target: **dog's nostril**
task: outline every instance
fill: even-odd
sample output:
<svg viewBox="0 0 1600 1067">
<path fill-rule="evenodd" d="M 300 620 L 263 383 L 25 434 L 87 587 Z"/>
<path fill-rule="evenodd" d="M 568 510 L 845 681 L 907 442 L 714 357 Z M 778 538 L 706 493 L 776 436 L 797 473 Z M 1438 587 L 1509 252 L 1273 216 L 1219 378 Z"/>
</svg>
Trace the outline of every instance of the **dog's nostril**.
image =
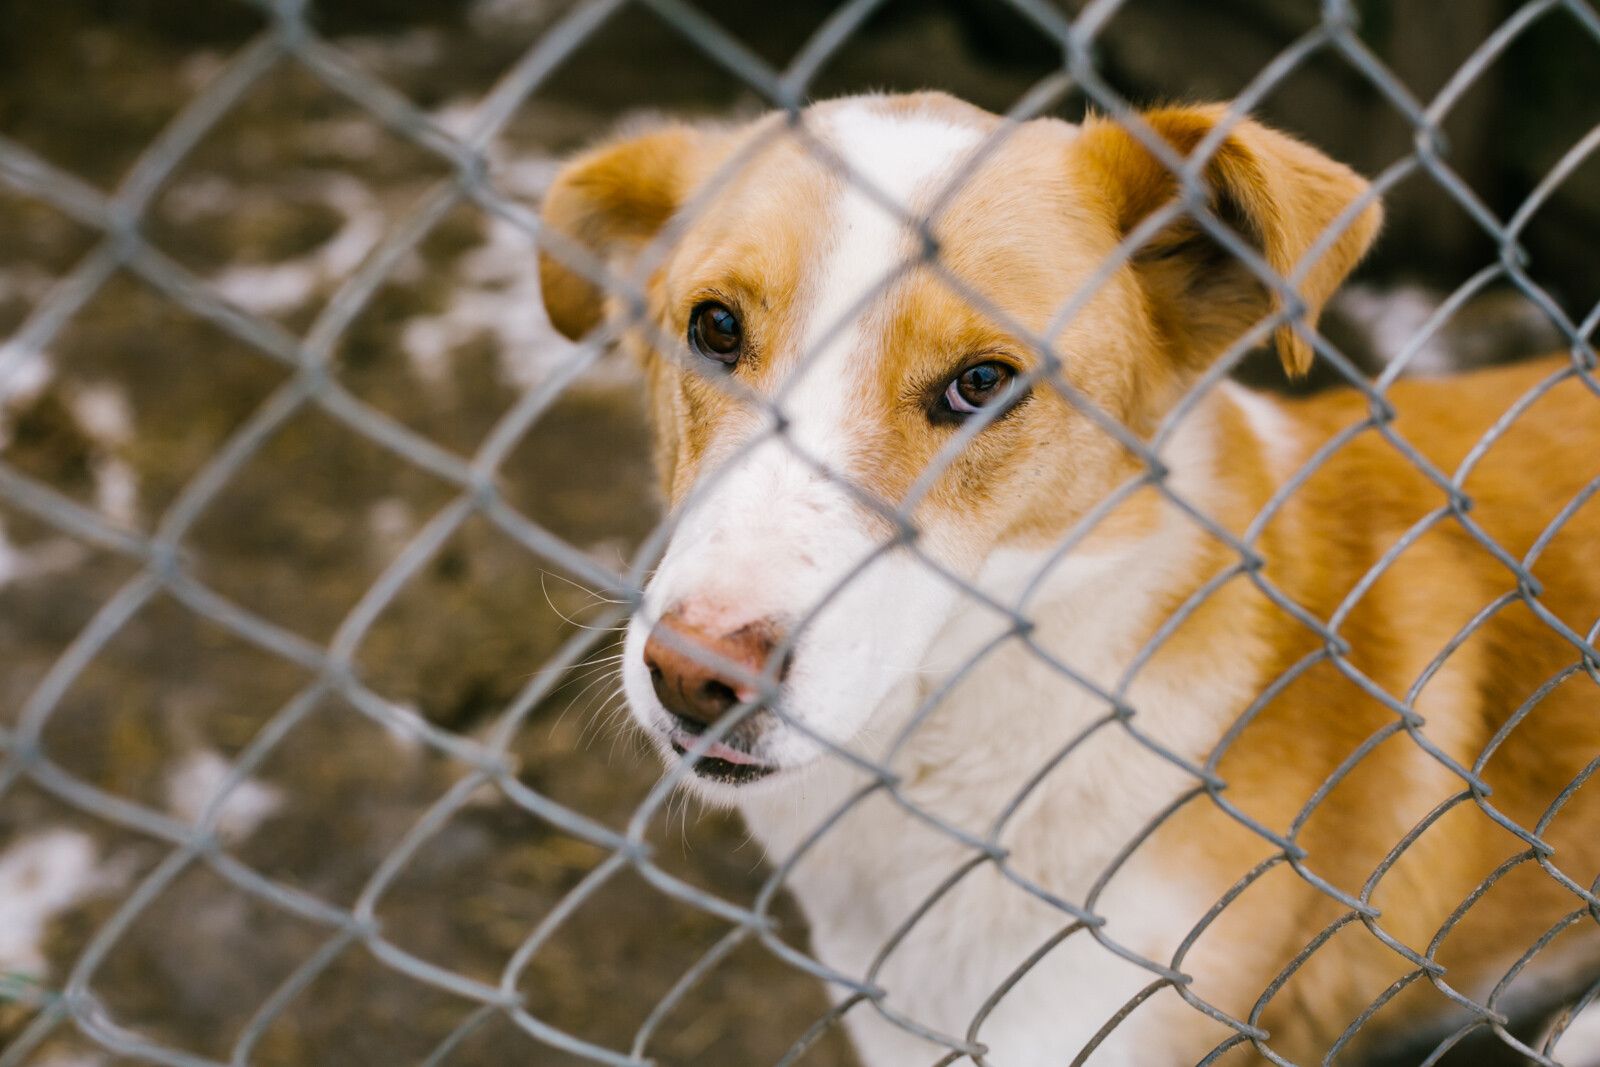
<svg viewBox="0 0 1600 1067">
<path fill-rule="evenodd" d="M 733 688 L 719 679 L 708 679 L 702 689 L 702 699 L 707 707 L 715 710 L 720 715 L 739 703 L 739 697 Z"/>
</svg>

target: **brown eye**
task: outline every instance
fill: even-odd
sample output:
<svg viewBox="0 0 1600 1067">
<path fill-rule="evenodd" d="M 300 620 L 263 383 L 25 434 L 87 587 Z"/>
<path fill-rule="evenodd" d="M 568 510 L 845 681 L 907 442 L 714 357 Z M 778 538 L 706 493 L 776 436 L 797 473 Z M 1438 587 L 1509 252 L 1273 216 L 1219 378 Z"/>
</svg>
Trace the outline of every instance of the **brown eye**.
<svg viewBox="0 0 1600 1067">
<path fill-rule="evenodd" d="M 1014 378 L 1014 371 L 1006 364 L 990 361 L 967 368 L 948 384 L 941 398 L 943 413 L 961 416 L 973 414 L 1007 392 Z"/>
<path fill-rule="evenodd" d="M 729 366 L 736 362 L 742 348 L 742 327 L 738 316 L 725 305 L 714 301 L 706 301 L 696 306 L 690 314 L 688 330 L 688 340 L 691 347 L 702 356 Z"/>
</svg>

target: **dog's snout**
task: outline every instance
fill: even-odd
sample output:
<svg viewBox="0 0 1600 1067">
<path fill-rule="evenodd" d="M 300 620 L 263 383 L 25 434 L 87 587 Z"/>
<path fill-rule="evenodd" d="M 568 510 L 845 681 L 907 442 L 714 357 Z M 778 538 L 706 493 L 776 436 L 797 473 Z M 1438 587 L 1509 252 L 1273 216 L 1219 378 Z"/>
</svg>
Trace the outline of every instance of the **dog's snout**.
<svg viewBox="0 0 1600 1067">
<path fill-rule="evenodd" d="M 644 649 L 644 658 L 657 698 L 687 732 L 697 735 L 738 704 L 751 701 L 758 695 L 753 677 L 761 674 L 783 634 L 780 628 L 768 622 L 751 623 L 726 634 L 715 634 L 687 622 L 679 611 L 666 614 L 654 627 Z M 723 660 L 740 670 L 726 670 L 711 660 Z M 779 681 L 787 668 L 787 662 L 780 667 Z"/>
</svg>

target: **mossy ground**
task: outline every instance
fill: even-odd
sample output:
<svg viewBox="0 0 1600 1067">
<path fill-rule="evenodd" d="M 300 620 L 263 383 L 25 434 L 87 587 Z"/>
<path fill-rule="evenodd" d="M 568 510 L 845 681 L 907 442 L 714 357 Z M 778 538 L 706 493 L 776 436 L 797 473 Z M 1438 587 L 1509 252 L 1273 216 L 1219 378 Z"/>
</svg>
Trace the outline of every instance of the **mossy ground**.
<svg viewBox="0 0 1600 1067">
<path fill-rule="evenodd" d="M 80 503 L 148 532 L 291 371 L 122 271 L 85 305 L 47 348 L 49 380 L 6 400 L 1 460 Z M 387 233 L 448 173 L 439 161 L 392 135 L 291 63 L 274 71 L 186 157 L 153 203 L 143 231 L 166 255 L 301 334 L 349 274 L 318 260 L 362 212 Z M 451 487 L 310 405 L 276 428 L 203 512 L 184 541 L 186 565 L 208 586 L 283 628 L 323 645 L 409 539 L 455 495 Z M 161 594 L 129 620 L 69 689 L 42 732 L 43 750 L 66 771 L 119 797 L 168 812 L 174 767 L 196 750 L 234 758 L 310 677 Z M 365 685 L 444 729 L 481 738 L 527 681 L 604 604 L 480 517 L 457 530 L 378 617 L 354 657 Z M 427 746 L 403 741 L 336 697 L 326 699 L 285 736 L 254 777 L 282 797 L 281 807 L 228 850 L 258 872 L 349 908 L 387 854 L 467 768 Z M 95 972 L 91 986 L 117 1023 L 164 1044 L 221 1060 L 264 999 L 328 940 L 330 931 L 254 899 L 196 863 L 140 914 Z M 0 77 L 0 132 L 101 187 L 113 190 L 141 149 L 255 29 L 252 18 L 226 20 L 197 41 L 115 12 L 86 26 L 30 15 L 52 52 Z M 523 812 L 489 788 L 417 853 L 377 907 L 385 936 L 421 959 L 494 984 L 514 951 L 607 853 Z M 466 337 L 425 373 L 405 354 L 407 324 L 450 313 L 467 256 L 484 247 L 488 222 L 476 208 L 457 207 L 432 229 L 338 339 L 332 372 L 355 397 L 447 449 L 470 457 L 522 391 L 493 332 Z M 581 1038 L 625 1051 L 652 1007 L 729 926 L 625 873 L 578 908 L 523 973 L 519 987 L 536 1016 Z M 618 566 L 658 521 L 641 404 L 631 375 L 608 364 L 547 409 L 500 468 L 499 489 L 526 514 L 577 547 Z M 419 1062 L 474 1006 L 398 973 L 351 946 L 264 1032 L 250 1062 L 290 1066 Z M 614 635 L 603 635 L 589 662 L 530 713 L 511 746 L 522 784 L 620 829 L 657 779 L 660 766 L 615 719 Z M 28 563 L 0 592 L 0 725 L 14 726 L 31 690 L 102 604 L 138 570 L 129 560 L 70 541 L 32 515 L 0 503 L 6 542 Z M 663 1024 L 650 1050 L 668 1064 L 773 1062 L 826 1007 L 818 985 L 752 944 L 737 951 Z M 25 782 L 0 797 L 0 850 L 48 829 L 86 832 L 113 879 L 52 919 L 38 986 L 52 989 L 168 847 L 78 810 Z M 514 54 L 462 28 L 411 22 L 342 42 L 429 108 L 487 87 L 491 63 Z M 96 241 L 94 234 L 40 202 L 0 193 L 0 333 L 13 331 Z M 668 870 L 732 900 L 750 903 L 767 871 L 734 818 L 675 806 L 650 832 Z M 502 144 L 507 159 L 548 158 L 610 120 L 603 111 L 535 100 Z M 449 1064 L 580 1063 L 499 1022 L 473 1035 Z M 0 1048 L 24 1031 L 39 1009 L 0 993 Z M 844 1041 L 833 1036 L 806 1063 L 848 1063 Z M 66 1027 L 39 1054 L 88 1050 Z M 108 496 L 108 471 L 134 490 L 120 505 Z M 804 940 L 797 915 L 780 907 L 791 937 Z M 91 408 L 114 407 L 110 429 Z"/>
</svg>

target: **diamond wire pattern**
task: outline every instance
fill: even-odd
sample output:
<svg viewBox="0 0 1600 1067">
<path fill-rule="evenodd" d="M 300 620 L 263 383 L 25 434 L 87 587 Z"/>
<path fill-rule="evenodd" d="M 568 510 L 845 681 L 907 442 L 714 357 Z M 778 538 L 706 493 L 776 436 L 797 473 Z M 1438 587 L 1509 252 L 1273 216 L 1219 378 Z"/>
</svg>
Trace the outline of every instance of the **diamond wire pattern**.
<svg viewBox="0 0 1600 1067">
<path fill-rule="evenodd" d="M 1600 764 L 1597 756 L 1531 829 L 1496 811 L 1480 773 L 1493 751 L 1556 685 L 1583 673 L 1600 684 L 1597 626 L 1579 634 L 1543 605 L 1533 562 L 1566 520 L 1600 488 L 1599 478 L 1561 511 L 1525 558 L 1515 558 L 1473 520 L 1463 484 L 1477 462 L 1541 395 L 1573 378 L 1600 397 L 1594 342 L 1600 306 L 1575 323 L 1529 273 L 1517 238 L 1565 176 L 1600 148 L 1600 127 L 1573 145 L 1508 221 L 1497 218 L 1451 168 L 1440 127 L 1457 100 L 1524 30 L 1546 18 L 1565 17 L 1600 47 L 1600 16 L 1586 0 L 1535 0 L 1520 7 L 1472 54 L 1431 102 L 1420 102 L 1362 42 L 1349 0 L 1324 0 L 1318 24 L 1264 66 L 1188 160 L 1176 155 L 1105 80 L 1094 63 L 1095 39 L 1125 0 L 1093 0 L 1072 20 L 1042 0 L 1006 0 L 1061 49 L 1061 68 L 1020 98 L 1008 117 L 1026 120 L 1075 90 L 1124 126 L 1179 178 L 1181 196 L 1140 225 L 1039 334 L 1028 331 L 941 264 L 932 234 L 939 212 L 1009 129 L 984 141 L 923 218 L 911 216 L 809 134 L 801 114 L 812 78 L 885 0 L 850 0 L 833 13 L 783 71 L 772 67 L 684 0 L 636 0 L 793 120 L 773 136 L 796 139 L 923 238 L 924 249 L 860 296 L 863 307 L 907 270 L 924 266 L 1042 357 L 1030 383 L 1052 387 L 1143 462 L 1144 470 L 1078 523 L 1016 603 L 998 603 L 921 552 L 909 515 L 942 469 L 989 420 L 971 419 L 898 505 L 877 498 L 805 452 L 784 434 L 783 398 L 742 397 L 770 410 L 770 435 L 885 518 L 896 533 L 880 551 L 902 546 L 967 596 L 1013 623 L 923 704 L 890 749 L 896 753 L 949 689 L 1002 642 L 1015 641 L 1110 709 L 1031 775 L 981 836 L 943 822 L 902 791 L 895 774 L 788 722 L 868 773 L 870 780 L 773 869 L 748 909 L 685 883 L 655 864 L 643 833 L 688 769 L 669 772 L 620 833 L 531 789 L 517 778 L 507 749 L 526 716 L 631 608 L 679 516 L 669 516 L 624 570 L 607 569 L 506 503 L 493 485 L 497 469 L 538 418 L 624 328 L 644 329 L 642 283 L 677 232 L 662 234 L 625 278 L 554 235 L 488 179 L 485 152 L 520 105 L 628 0 L 587 0 L 564 13 L 480 101 L 457 137 L 315 33 L 300 0 L 253 0 L 271 21 L 151 143 L 109 198 L 11 141 L 0 139 L 0 183 L 56 207 L 102 236 L 0 349 L 0 383 L 40 349 L 121 269 L 293 371 L 187 484 L 148 537 L 120 527 L 1 462 L 0 500 L 141 567 L 63 650 L 0 741 L 0 795 L 23 779 L 78 809 L 171 846 L 95 934 L 59 991 L 0 992 L 43 1008 L 0 1058 L 0 1067 L 19 1067 L 55 1030 L 68 1025 L 112 1053 L 146 1063 L 211 1066 L 219 1062 L 153 1042 L 111 1020 L 90 989 L 96 970 L 127 929 L 186 869 L 202 863 L 243 892 L 327 930 L 327 940 L 262 1003 L 238 1037 L 227 1063 L 245 1065 L 265 1031 L 349 945 L 362 944 L 387 967 L 478 1004 L 424 1062 L 442 1065 L 485 1023 L 502 1016 L 542 1043 L 600 1064 L 647 1064 L 650 1039 L 673 1008 L 736 948 L 753 939 L 792 965 L 845 991 L 780 1062 L 790 1064 L 847 1012 L 870 1010 L 950 1050 L 939 1063 L 987 1063 L 979 1029 L 1017 981 L 1065 939 L 1086 936 L 1150 971 L 1151 980 L 1076 1058 L 1081 1061 L 1143 1002 L 1165 987 L 1233 1030 L 1206 1062 L 1245 1042 L 1279 1064 L 1259 1020 L 1275 993 L 1337 931 L 1358 922 L 1414 968 L 1369 1006 L 1336 1043 L 1330 1059 L 1391 997 L 1424 980 L 1471 1013 L 1428 1057 L 1428 1063 L 1481 1027 L 1538 1063 L 1553 1064 L 1554 1045 L 1574 1013 L 1600 997 L 1598 983 L 1569 1008 L 1539 1050 L 1514 1038 L 1497 1001 L 1514 976 L 1564 928 L 1600 917 L 1600 895 L 1561 872 L 1542 836 L 1551 817 Z M 1302 259 L 1304 270 L 1372 200 L 1420 171 L 1496 240 L 1498 259 L 1461 285 L 1378 378 L 1369 379 L 1306 322 L 1294 285 L 1208 210 L 1202 169 L 1231 129 L 1312 55 L 1336 54 L 1413 125 L 1413 150 L 1386 169 Z M 143 213 L 192 148 L 270 71 L 292 62 L 452 169 L 377 246 L 300 337 L 233 305 L 141 236 Z M 632 317 L 595 332 L 565 369 L 525 391 L 470 457 L 449 452 L 348 392 L 327 370 L 336 343 L 401 260 L 457 204 L 474 202 L 625 300 Z M 184 568 L 183 540 L 205 509 L 279 427 L 310 407 L 453 486 L 457 496 L 418 531 L 345 617 L 326 648 L 303 639 L 206 587 Z M 39 736 L 67 689 L 132 616 L 161 591 L 248 643 L 302 666 L 314 677 L 256 732 L 194 826 L 111 794 L 65 770 L 42 749 Z M 479 515 L 533 553 L 618 600 L 599 627 L 574 635 L 504 709 L 482 742 L 448 732 L 363 685 L 351 662 L 378 616 L 463 524 Z M 217 824 L 227 797 L 325 697 L 336 694 L 374 720 L 451 756 L 468 769 L 389 853 L 347 910 L 258 873 L 220 849 Z M 1281 297 L 1282 309 L 1231 346 L 1146 442 L 1071 387 L 1052 344 L 1066 323 L 1150 235 L 1185 212 Z M 423 845 L 486 784 L 540 819 L 609 853 L 524 939 L 493 986 L 437 966 L 385 939 L 374 914 L 381 899 Z M 1158 451 L 1184 417 L 1255 346 L 1287 322 L 1367 401 L 1369 416 L 1330 440 L 1280 489 L 1241 537 L 1232 534 L 1170 486 Z M 1151 487 L 1237 554 L 1238 562 L 1205 584 L 1160 627 L 1112 690 L 1100 688 L 1033 638 L 1027 604 L 1039 582 L 1120 500 Z M 520 975 L 563 922 L 605 883 L 631 869 L 663 893 L 733 925 L 661 1000 L 626 1051 L 601 1047 L 559 1030 L 527 1011 L 516 989 Z M 780 939 L 770 908 L 793 868 L 854 806 L 879 793 L 972 851 L 880 950 L 865 976 L 839 974 Z M 1438 469 L 1396 430 L 1387 391 L 1408 362 L 1472 295 L 1503 280 L 1548 314 L 1569 345 L 1571 362 L 1515 402 L 1455 472 Z M 1317 617 L 1264 576 L 1254 542 L 1289 497 L 1353 439 L 1376 433 L 1436 485 L 1446 500 L 1383 554 L 1327 620 Z M 1218 589 L 1242 576 L 1321 645 L 1262 692 L 1200 766 L 1141 732 L 1127 692 L 1146 661 Z M 1059 763 L 1097 731 L 1121 729 L 1194 782 L 1125 847 L 1079 903 L 1056 898 L 1012 865 L 999 837 L 1016 810 Z M 990 995 L 964 1034 L 940 1034 L 893 1012 L 876 980 L 881 963 L 947 892 L 985 865 L 1060 912 L 1062 927 Z M 1355 667 L 1340 624 L 1411 543 L 1442 523 L 1455 523 L 1502 564 L 1515 589 L 1482 608 L 1403 695 L 1390 694 Z M 1395 716 L 1336 769 L 1281 835 L 1229 803 L 1216 768 L 1231 745 L 1278 691 L 1317 664 L 1330 664 Z M 1095 910 L 1101 891 L 1141 843 L 1179 807 L 1205 798 L 1276 849 L 1217 902 L 1169 961 L 1147 960 L 1110 938 Z M 1502 609 L 1521 604 L 1570 643 L 1574 661 L 1519 708 L 1471 767 L 1459 764 L 1428 739 L 1413 702 L 1450 655 Z M 1295 836 L 1320 803 L 1377 744 L 1401 733 L 1441 763 L 1460 785 L 1391 850 L 1355 897 L 1315 874 Z M 1345 910 L 1284 967 L 1245 1020 L 1232 1017 L 1190 991 L 1183 958 L 1208 925 L 1260 878 L 1284 865 Z M 1450 809 L 1471 803 L 1527 845 L 1474 889 L 1420 954 L 1385 931 L 1370 895 L 1409 846 Z M 1481 1004 L 1449 986 L 1434 955 L 1445 936 L 1496 881 L 1523 863 L 1534 863 L 1571 892 L 1574 910 L 1527 951 Z M 730 731 L 747 708 L 717 723 L 702 746 Z"/>
</svg>

